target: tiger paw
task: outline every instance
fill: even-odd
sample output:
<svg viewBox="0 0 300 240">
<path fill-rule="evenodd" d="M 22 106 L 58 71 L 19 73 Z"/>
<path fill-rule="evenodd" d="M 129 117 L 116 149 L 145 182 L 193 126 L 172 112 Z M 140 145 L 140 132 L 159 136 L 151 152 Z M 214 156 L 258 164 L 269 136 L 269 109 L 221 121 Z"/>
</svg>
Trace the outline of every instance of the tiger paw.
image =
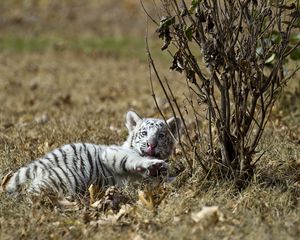
<svg viewBox="0 0 300 240">
<path fill-rule="evenodd" d="M 165 175 L 167 174 L 168 166 L 166 162 L 162 160 L 153 159 L 149 160 L 146 160 L 142 165 L 137 167 L 137 171 L 143 175 L 145 177 L 156 177 L 161 175 Z"/>
</svg>

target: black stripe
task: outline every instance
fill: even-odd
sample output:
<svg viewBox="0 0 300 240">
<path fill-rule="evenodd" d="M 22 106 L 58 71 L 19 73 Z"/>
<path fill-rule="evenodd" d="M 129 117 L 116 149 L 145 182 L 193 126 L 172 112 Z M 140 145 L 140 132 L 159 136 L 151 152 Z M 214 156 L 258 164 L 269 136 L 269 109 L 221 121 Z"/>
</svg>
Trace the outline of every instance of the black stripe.
<svg viewBox="0 0 300 240">
<path fill-rule="evenodd" d="M 85 143 L 82 143 L 83 149 L 84 147 L 84 151 L 86 154 L 87 151 L 87 147 Z"/>
<path fill-rule="evenodd" d="M 51 170 L 53 170 L 48 172 L 53 173 L 57 176 L 57 178 L 59 179 L 61 186 L 62 184 L 64 188 L 67 189 L 67 187 L 63 180 L 59 174 L 60 173 L 58 173 L 53 169 L 49 169 Z"/>
<path fill-rule="evenodd" d="M 15 184 L 17 188 L 20 184 L 20 175 L 19 177 L 20 173 L 20 169 L 16 174 L 15 179 Z"/>
<path fill-rule="evenodd" d="M 72 189 L 73 189 L 73 183 L 70 178 L 68 174 L 70 171 L 72 175 L 73 175 L 73 174 L 67 164 L 67 155 L 65 151 L 61 148 L 60 148 L 57 150 L 61 153 L 65 166 L 66 169 L 65 169 L 62 167 L 60 167 L 60 168 L 66 177 L 68 181 L 69 182 Z"/>
<path fill-rule="evenodd" d="M 104 183 L 103 178 L 104 177 L 100 176 L 96 179 L 96 185 L 102 188 L 105 186 L 105 181 Z"/>
<path fill-rule="evenodd" d="M 60 148 L 58 150 L 61 154 L 65 165 L 67 168 L 67 155 L 65 151 L 61 148 Z"/>
<path fill-rule="evenodd" d="M 48 182 L 44 179 L 45 180 L 41 180 L 41 182 L 44 190 L 45 189 L 46 190 L 47 189 L 51 189 L 52 187 L 49 182 Z M 43 190 L 41 188 L 40 186 L 40 190 Z M 53 178 L 51 181 L 53 182 Z M 54 181 L 53 186 L 55 183 Z"/>
<path fill-rule="evenodd" d="M 138 133 L 135 133 L 134 137 L 133 135 L 133 139 L 139 139 L 138 138 Z M 136 143 L 139 143 L 141 141 L 137 140 L 136 141 Z"/>
<path fill-rule="evenodd" d="M 89 150 L 86 148 L 88 160 L 90 165 L 90 168 L 89 181 L 93 180 L 92 179 L 93 174 L 94 170 L 92 157 Z M 84 146 L 86 146 L 85 143 Z"/>
<path fill-rule="evenodd" d="M 104 155 L 103 158 L 106 159 L 107 159 L 107 150 L 106 149 L 102 150 L 104 151 Z M 101 161 L 102 161 L 102 160 L 101 159 Z"/>
<path fill-rule="evenodd" d="M 51 154 L 50 153 L 48 154 L 44 157 L 41 159 L 49 160 L 50 162 L 54 161 L 50 158 L 46 156 Z"/>
<path fill-rule="evenodd" d="M 103 163 L 101 159 L 100 159 L 99 163 L 100 163 L 103 173 L 106 178 L 106 180 L 111 180 L 112 185 L 115 185 L 116 182 L 114 178 L 114 175 L 107 166 Z M 105 150 L 104 148 L 104 152 L 105 156 L 103 157 L 107 158 L 104 160 L 108 161 L 107 152 L 106 148 Z M 108 174 L 108 177 L 105 173 L 105 169 Z M 111 150 L 111 147 L 108 148 Z M 115 155 L 114 156 L 115 158 Z"/>
<path fill-rule="evenodd" d="M 39 164 L 43 165 L 44 169 L 47 169 L 48 167 L 43 161 L 43 159 L 41 159 L 36 162 L 41 163 Z"/>
<path fill-rule="evenodd" d="M 99 163 L 101 167 L 101 163 L 100 163 L 99 162 L 99 154 L 100 154 L 98 150 L 96 154 L 95 152 L 95 166 L 96 170 L 95 177 L 96 185 L 99 186 L 103 187 L 104 182 L 103 181 L 104 178 L 100 172 L 101 171 L 99 167 Z"/>
<path fill-rule="evenodd" d="M 73 163 L 73 167 L 75 166 L 77 172 L 79 169 L 79 161 L 76 145 L 74 144 L 70 144 L 70 145 L 72 148 L 74 152 L 73 155 L 73 160 L 72 158 Z"/>
<path fill-rule="evenodd" d="M 97 161 L 100 166 L 101 170 L 102 175 L 101 173 L 100 175 L 102 176 L 104 183 L 104 185 L 107 185 L 107 177 L 105 173 L 103 164 L 99 154 L 98 155 L 98 159 L 97 157 L 98 161 Z"/>
<path fill-rule="evenodd" d="M 56 164 L 56 166 L 60 167 L 59 162 L 59 160 L 57 156 L 54 152 L 49 153 L 52 155 Z"/>
<path fill-rule="evenodd" d="M 69 183 L 71 188 L 73 188 L 73 184 L 66 171 L 62 168 L 60 168 L 67 179 Z"/>
<path fill-rule="evenodd" d="M 95 161 L 97 169 L 101 170 L 98 176 L 98 182 L 101 181 L 102 185 L 102 186 L 107 185 L 115 185 L 116 182 L 114 178 L 114 174 L 111 171 L 103 162 L 103 159 L 104 157 L 106 161 L 107 159 L 107 153 L 106 149 L 102 149 L 102 152 L 98 151 L 97 160 Z M 100 156 L 104 155 L 103 158 Z M 111 183 L 111 184 L 108 183 L 112 182 Z M 100 169 L 99 167 L 100 165 Z"/>
<path fill-rule="evenodd" d="M 73 169 L 75 174 L 78 176 L 77 180 L 80 180 L 82 184 L 82 188 L 78 190 L 82 190 L 83 187 L 85 191 L 87 188 L 87 183 L 85 179 L 84 167 L 84 163 L 83 159 L 81 155 L 82 148 L 82 144 L 77 144 L 79 147 L 76 152 L 76 159 L 73 165 Z M 78 157 L 78 153 L 79 151 L 79 155 Z M 80 166 L 79 164 L 80 162 Z"/>
<path fill-rule="evenodd" d="M 45 175 L 46 170 L 48 173 L 48 169 L 42 169 L 42 175 Z"/>
<path fill-rule="evenodd" d="M 133 142 L 134 138 L 132 134 L 130 141 L 130 148 L 133 148 Z"/>
<path fill-rule="evenodd" d="M 116 147 L 110 146 L 109 149 L 117 152 L 118 151 L 120 150 Z"/>
<path fill-rule="evenodd" d="M 113 162 L 112 166 L 115 172 L 116 170 L 116 156 L 113 157 Z"/>
<path fill-rule="evenodd" d="M 74 180 L 75 184 L 74 189 L 76 193 L 77 191 L 77 189 L 81 189 L 79 185 L 79 184 L 78 180 L 75 174 L 72 170 L 73 169 L 69 169 L 69 171 L 72 176 Z"/>
<path fill-rule="evenodd" d="M 108 173 L 109 175 L 108 180 L 111 180 L 112 185 L 115 185 L 116 183 L 116 181 L 115 181 L 113 173 L 107 168 L 109 167 L 105 167 L 107 166 L 103 164 L 103 166 Z"/>
<path fill-rule="evenodd" d="M 74 175 L 76 178 L 78 185 L 79 186 L 82 188 L 85 187 L 86 189 L 86 183 L 84 179 L 83 180 L 81 175 L 80 177 L 80 174 L 76 171 L 77 170 L 73 168 L 74 171 L 71 172 L 75 174 Z M 81 183 L 80 185 L 78 181 L 79 181 L 79 179 Z"/>
<path fill-rule="evenodd" d="M 103 167 L 101 167 L 103 171 L 103 173 L 105 177 L 105 182 L 108 183 L 107 180 L 111 180 L 111 184 L 109 185 L 115 185 L 116 182 L 114 178 L 114 175 L 110 170 L 102 161 L 101 159 L 100 164 Z M 104 157 L 107 162 L 110 159 L 106 156 L 108 155 L 107 150 L 108 149 L 104 149 Z M 108 177 L 107 174 L 105 174 L 105 169 L 108 174 Z M 113 147 L 109 147 L 109 150 L 113 149 L 111 148 Z M 115 149 L 114 149 L 114 150 L 118 151 Z M 113 159 L 115 156 L 114 154 L 114 156 Z"/>
<path fill-rule="evenodd" d="M 80 169 L 81 173 L 83 178 L 85 179 L 85 164 L 84 160 L 82 156 L 82 150 L 81 145 L 79 149 L 80 158 L 77 160 L 80 161 L 81 164 Z"/>
<path fill-rule="evenodd" d="M 102 188 L 106 185 L 108 185 L 108 182 L 106 180 L 107 177 L 105 171 L 103 167 L 102 159 L 101 156 L 103 152 L 103 150 L 105 154 L 105 149 L 99 147 L 98 153 L 95 157 L 96 160 L 95 160 L 97 171 L 97 184 Z"/>
<path fill-rule="evenodd" d="M 53 179 L 52 178 L 50 174 L 48 177 L 48 178 L 54 186 L 58 192 L 59 191 L 62 189 L 58 186 L 58 185 L 56 181 Z"/>
<path fill-rule="evenodd" d="M 33 176 L 37 176 L 35 175 L 37 172 L 38 165 L 37 167 L 36 163 L 33 167 L 33 171 L 31 172 L 33 172 Z"/>
<path fill-rule="evenodd" d="M 28 167 L 27 168 L 27 169 L 25 173 L 26 178 L 29 179 L 30 179 L 30 169 L 32 168 Z"/>
<path fill-rule="evenodd" d="M 124 172 L 128 172 L 127 167 L 126 169 L 126 165 L 128 158 L 128 156 L 124 156 L 121 160 L 120 167 L 120 169 L 121 167 Z"/>
<path fill-rule="evenodd" d="M 74 153 L 76 156 L 77 158 L 77 149 L 75 144 L 70 144 L 70 147 L 73 149 Z"/>
<path fill-rule="evenodd" d="M 50 154 L 46 154 L 49 156 L 43 158 L 43 160 L 48 160 L 49 162 L 50 163 L 45 162 L 46 166 L 46 167 L 55 166 L 56 166 L 55 160 L 52 159 L 52 157 L 51 159 L 49 155 L 52 153 L 48 153 Z"/>
<path fill-rule="evenodd" d="M 102 184 L 102 176 L 101 176 L 99 168 L 97 158 L 99 161 L 99 157 L 98 157 L 100 153 L 101 149 L 96 149 L 96 146 L 95 149 L 95 153 L 94 157 L 95 161 L 95 167 L 96 171 L 95 175 L 96 179 L 96 182 L 98 185 L 100 180 L 101 182 Z"/>
<path fill-rule="evenodd" d="M 98 156 L 98 162 L 100 166 L 102 174 L 106 179 L 106 177 L 104 170 L 103 165 L 103 164 L 99 155 Z"/>
</svg>

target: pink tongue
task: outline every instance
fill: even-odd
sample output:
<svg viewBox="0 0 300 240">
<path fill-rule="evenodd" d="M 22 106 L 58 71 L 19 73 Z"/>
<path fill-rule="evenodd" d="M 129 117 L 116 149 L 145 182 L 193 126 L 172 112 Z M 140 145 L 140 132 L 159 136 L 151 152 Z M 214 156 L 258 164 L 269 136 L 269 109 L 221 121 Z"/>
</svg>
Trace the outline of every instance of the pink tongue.
<svg viewBox="0 0 300 240">
<path fill-rule="evenodd" d="M 155 149 L 150 147 L 148 147 L 146 151 L 146 152 L 149 156 L 153 156 L 155 153 Z"/>
</svg>

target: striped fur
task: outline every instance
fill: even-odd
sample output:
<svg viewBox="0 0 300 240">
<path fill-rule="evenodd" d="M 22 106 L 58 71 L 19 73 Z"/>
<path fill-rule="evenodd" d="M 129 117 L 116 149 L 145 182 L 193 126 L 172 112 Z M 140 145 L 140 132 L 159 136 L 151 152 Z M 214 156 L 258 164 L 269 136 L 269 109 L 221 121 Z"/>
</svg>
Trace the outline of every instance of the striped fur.
<svg viewBox="0 0 300 240">
<path fill-rule="evenodd" d="M 28 193 L 38 194 L 44 191 L 48 191 L 66 194 L 73 196 L 84 194 L 91 184 L 101 187 L 112 185 L 121 186 L 128 181 L 148 177 L 154 177 L 163 172 L 167 171 L 167 163 L 157 157 L 165 159 L 171 155 L 175 142 L 166 126 L 161 119 L 141 119 L 135 112 L 128 112 L 126 125 L 129 131 L 129 135 L 123 146 L 110 146 L 82 143 L 68 144 L 56 149 L 15 172 L 5 185 L 4 188 L 8 193 L 18 193 L 25 184 Z M 142 131 L 144 136 L 146 130 L 148 138 L 140 138 Z M 170 127 L 174 120 L 170 119 L 168 123 Z M 145 144 L 150 146 L 146 152 L 145 148 Z M 153 142 L 157 145 L 154 148 Z M 154 123 L 152 126 L 149 122 Z"/>
</svg>

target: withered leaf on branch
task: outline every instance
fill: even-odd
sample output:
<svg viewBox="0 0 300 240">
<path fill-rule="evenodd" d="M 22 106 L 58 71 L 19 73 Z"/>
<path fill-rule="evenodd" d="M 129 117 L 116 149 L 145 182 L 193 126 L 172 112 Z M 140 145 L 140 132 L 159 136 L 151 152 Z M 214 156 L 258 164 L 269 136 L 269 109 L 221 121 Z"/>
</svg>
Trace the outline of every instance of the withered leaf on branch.
<svg viewBox="0 0 300 240">
<path fill-rule="evenodd" d="M 300 17 L 300 10 L 297 10 L 293 12 L 289 15 L 292 17 L 299 19 Z"/>
<path fill-rule="evenodd" d="M 195 71 L 194 71 L 190 69 L 186 69 L 185 73 L 186 71 L 186 76 L 189 82 L 190 81 L 191 83 L 195 83 L 196 82 Z"/>
<path fill-rule="evenodd" d="M 160 24 L 159 28 L 155 31 L 159 33 L 159 38 L 163 39 L 164 43 L 161 49 L 162 51 L 168 48 L 168 47 L 171 42 L 172 38 L 170 30 L 170 28 L 175 22 L 175 17 L 162 17 L 160 21 Z"/>
<path fill-rule="evenodd" d="M 181 73 L 183 71 L 184 67 L 184 62 L 183 57 L 180 51 L 177 51 L 174 56 L 173 59 L 172 64 L 170 68 L 170 70 L 174 70 L 179 72 Z"/>
<path fill-rule="evenodd" d="M 193 28 L 194 27 L 190 26 L 189 27 L 185 29 L 185 35 L 189 41 L 192 41 L 193 33 Z"/>
<path fill-rule="evenodd" d="M 257 6 L 258 4 L 257 0 L 252 0 L 253 5 Z"/>
<path fill-rule="evenodd" d="M 206 29 L 205 29 L 207 33 L 209 33 L 213 30 L 214 26 L 214 24 L 213 19 L 209 16 L 208 15 L 207 21 L 207 25 Z"/>
<path fill-rule="evenodd" d="M 203 23 L 206 22 L 206 15 L 203 11 L 199 11 L 195 14 L 197 21 L 198 25 L 199 23 Z"/>
</svg>

